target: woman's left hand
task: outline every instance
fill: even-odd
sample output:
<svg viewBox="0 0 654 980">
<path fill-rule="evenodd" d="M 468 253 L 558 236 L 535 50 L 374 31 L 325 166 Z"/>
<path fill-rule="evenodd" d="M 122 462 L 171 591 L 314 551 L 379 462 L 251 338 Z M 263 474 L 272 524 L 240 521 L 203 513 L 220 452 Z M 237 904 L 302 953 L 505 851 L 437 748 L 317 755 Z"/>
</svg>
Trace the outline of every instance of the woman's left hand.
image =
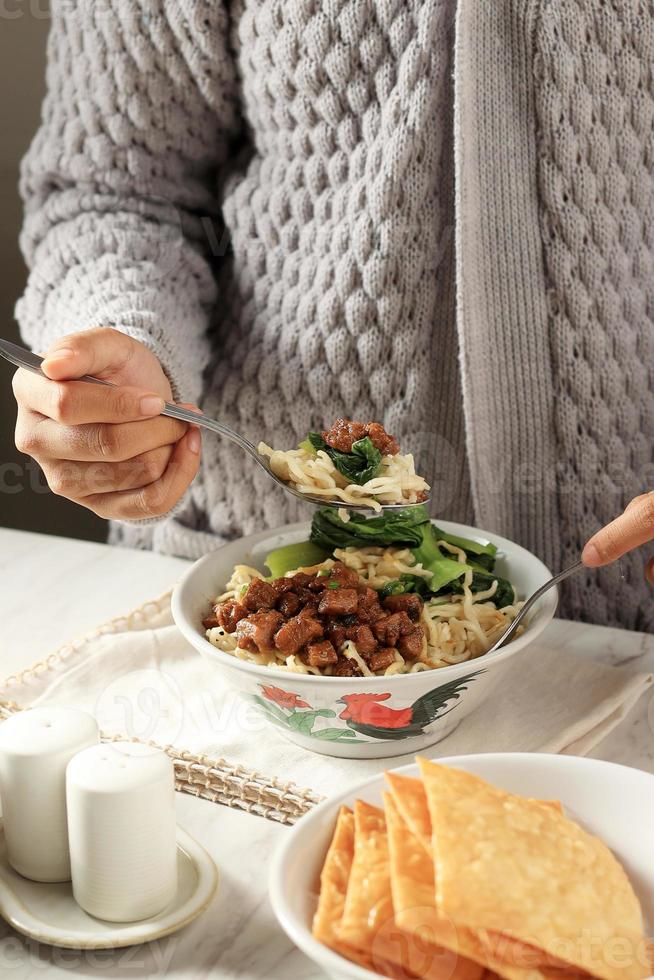
<svg viewBox="0 0 654 980">
<path fill-rule="evenodd" d="M 595 534 L 586 544 L 582 554 L 583 563 L 589 567 L 598 567 L 611 563 L 633 549 L 654 540 L 654 490 L 634 498 L 628 505 L 622 514 Z M 651 557 L 646 567 L 646 576 L 654 586 L 654 557 Z"/>
</svg>

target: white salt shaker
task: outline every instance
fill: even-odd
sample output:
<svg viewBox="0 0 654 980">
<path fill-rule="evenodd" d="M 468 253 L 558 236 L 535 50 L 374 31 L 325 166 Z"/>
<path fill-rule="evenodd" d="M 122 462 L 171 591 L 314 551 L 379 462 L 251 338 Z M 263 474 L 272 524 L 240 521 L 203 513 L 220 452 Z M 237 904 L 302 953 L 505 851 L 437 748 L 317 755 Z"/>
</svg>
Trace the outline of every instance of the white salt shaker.
<svg viewBox="0 0 654 980">
<path fill-rule="evenodd" d="M 92 716 L 78 709 L 62 707 L 37 707 L 13 715 L 0 725 L 0 793 L 8 860 L 12 867 L 23 876 L 39 882 L 67 881 L 71 878 L 66 814 L 65 777 L 67 764 L 76 753 L 99 742 L 98 726 Z"/>
<path fill-rule="evenodd" d="M 159 914 L 175 896 L 177 885 L 177 860 L 173 762 L 164 752 L 138 743 L 114 742 L 92 747 L 77 755 L 69 764 L 67 774 L 67 798 L 73 892 L 76 901 L 87 913 L 101 919 L 116 922 L 135 921 Z"/>
</svg>

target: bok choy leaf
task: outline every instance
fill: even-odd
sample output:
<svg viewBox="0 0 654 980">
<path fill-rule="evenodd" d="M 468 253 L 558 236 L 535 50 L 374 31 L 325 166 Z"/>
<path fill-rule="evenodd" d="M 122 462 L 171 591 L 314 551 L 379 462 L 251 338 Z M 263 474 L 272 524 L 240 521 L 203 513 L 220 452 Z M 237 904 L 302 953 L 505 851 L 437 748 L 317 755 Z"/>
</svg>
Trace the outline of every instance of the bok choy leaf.
<svg viewBox="0 0 654 980">
<path fill-rule="evenodd" d="M 352 512 L 348 523 L 342 520 L 335 509 L 323 508 L 316 511 L 313 518 L 310 539 L 320 546 L 331 550 L 335 548 L 401 545 L 410 547 L 419 545 L 422 540 L 421 526 L 429 523 L 429 517 L 424 507 L 412 507 L 368 519 L 358 512 Z"/>
<path fill-rule="evenodd" d="M 377 476 L 381 467 L 382 457 L 381 453 L 373 444 L 368 436 L 352 443 L 352 451 L 348 453 L 337 450 L 328 445 L 320 434 L 316 432 L 310 432 L 306 441 L 313 447 L 314 451 L 322 450 L 329 456 L 337 470 L 351 483 L 362 485 Z"/>
<path fill-rule="evenodd" d="M 309 567 L 320 563 L 330 556 L 331 551 L 323 548 L 311 541 L 302 541 L 276 549 L 268 554 L 265 559 L 265 564 L 270 571 L 273 578 L 278 578 L 300 567 Z"/>
</svg>

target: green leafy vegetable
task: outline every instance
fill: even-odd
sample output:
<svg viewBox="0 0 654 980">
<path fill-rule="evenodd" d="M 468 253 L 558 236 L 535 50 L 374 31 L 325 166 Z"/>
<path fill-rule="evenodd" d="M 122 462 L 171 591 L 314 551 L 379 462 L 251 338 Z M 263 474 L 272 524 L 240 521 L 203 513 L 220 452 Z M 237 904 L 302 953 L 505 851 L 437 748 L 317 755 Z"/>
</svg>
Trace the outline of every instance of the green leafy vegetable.
<svg viewBox="0 0 654 980">
<path fill-rule="evenodd" d="M 438 546 L 436 534 L 425 507 L 412 507 L 368 519 L 357 513 L 352 513 L 350 522 L 343 522 L 335 510 L 324 508 L 315 513 L 312 524 L 311 540 L 323 547 L 332 549 L 336 548 L 397 545 L 411 547 L 415 560 L 432 573 L 432 578 L 428 585 L 430 592 L 434 594 L 445 586 L 461 577 L 471 567 L 443 554 Z"/>
<path fill-rule="evenodd" d="M 499 609 L 503 608 L 508 605 L 512 605 L 515 601 L 515 592 L 513 586 L 507 579 L 494 575 L 490 574 L 484 570 L 475 568 L 471 585 L 471 591 L 474 593 L 485 591 L 491 587 L 493 582 L 497 581 L 497 588 L 495 594 L 487 600 L 495 605 Z M 450 590 L 457 594 L 463 589 L 459 586 Z"/>
<path fill-rule="evenodd" d="M 382 457 L 381 453 L 373 444 L 368 436 L 352 443 L 352 451 L 347 453 L 334 449 L 326 443 L 322 436 L 316 432 L 310 432 L 305 442 L 309 443 L 314 451 L 323 450 L 329 456 L 337 470 L 352 483 L 362 485 L 377 476 L 381 467 Z M 300 445 L 304 447 L 305 443 Z"/>
<path fill-rule="evenodd" d="M 450 592 L 452 589 L 452 584 L 463 577 L 464 573 L 470 569 L 470 566 L 447 557 L 443 557 L 433 561 L 426 567 L 433 573 L 429 585 L 430 589 L 433 594 L 438 594 L 447 586 Z"/>
<path fill-rule="evenodd" d="M 325 508 L 316 511 L 313 518 L 310 540 L 318 545 L 331 551 L 335 548 L 400 545 L 412 547 L 420 544 L 423 538 L 421 527 L 429 524 L 429 517 L 425 508 L 418 506 L 390 512 L 381 516 L 369 519 L 357 512 L 351 513 L 350 521 L 343 522 L 335 509 Z"/>
<path fill-rule="evenodd" d="M 438 545 L 437 529 L 430 523 L 421 525 L 421 541 L 418 547 L 412 549 L 412 553 L 417 563 L 421 564 L 424 569 L 432 572 L 432 578 L 429 584 L 431 592 L 435 594 L 451 583 L 463 577 L 464 573 L 469 570 L 471 566 L 444 555 Z"/>
<path fill-rule="evenodd" d="M 493 544 L 489 542 L 483 544 L 479 542 L 447 533 L 434 525 L 434 530 L 437 540 L 442 540 L 455 547 L 462 549 L 465 553 L 470 562 L 483 568 L 489 571 L 493 571 L 497 552 L 497 547 Z"/>
<path fill-rule="evenodd" d="M 460 578 L 442 587 L 438 593 L 432 592 L 429 581 L 420 576 L 404 573 L 396 580 L 389 582 L 379 590 L 380 601 L 388 596 L 414 593 L 419 595 L 425 602 L 439 600 L 446 601 L 445 597 L 451 594 L 461 594 L 463 590 L 463 584 Z M 488 590 L 495 580 L 498 584 L 497 589 L 494 595 L 487 600 L 500 609 L 515 602 L 515 593 L 512 585 L 508 580 L 488 574 L 481 570 L 474 570 L 471 586 L 471 591 L 475 593 Z"/>
<path fill-rule="evenodd" d="M 432 596 L 428 581 L 423 577 L 417 575 L 406 573 L 402 573 L 399 579 L 389 582 L 379 590 L 379 598 L 383 599 L 389 596 L 413 593 L 420 595 L 427 602 Z"/>
<path fill-rule="evenodd" d="M 516 600 L 515 590 L 512 584 L 506 579 L 497 577 L 498 586 L 496 593 L 491 597 L 490 601 L 499 609 L 501 609 L 508 605 L 513 605 Z M 492 582 L 495 576 L 489 576 Z M 473 587 L 474 585 L 474 577 L 473 579 Z"/>
<path fill-rule="evenodd" d="M 286 572 L 320 563 L 330 556 L 331 550 L 327 550 L 312 541 L 303 541 L 279 548 L 268 554 L 265 559 L 265 563 L 274 578 L 282 577 Z"/>
<path fill-rule="evenodd" d="M 467 571 L 473 571 L 472 592 L 486 591 L 497 578 L 498 584 L 496 594 L 489 600 L 499 608 L 515 602 L 515 592 L 510 582 L 493 574 L 497 549 L 491 542 L 484 544 L 447 533 L 431 523 L 425 507 L 412 507 L 368 519 L 357 513 L 352 513 L 349 523 L 342 521 L 335 509 L 327 508 L 316 511 L 312 522 L 311 541 L 332 553 L 335 548 L 378 546 L 403 546 L 411 549 L 415 561 L 431 572 L 431 579 L 406 573 L 380 589 L 380 598 L 414 591 L 426 600 L 433 597 L 462 592 L 462 578 Z M 467 562 L 459 562 L 440 548 L 437 541 L 444 541 L 465 551 Z"/>
<path fill-rule="evenodd" d="M 393 580 L 389 582 L 380 589 L 378 591 L 380 601 L 390 596 L 405 594 L 411 590 L 407 588 L 407 584 L 398 579 L 399 580 Z"/>
<path fill-rule="evenodd" d="M 313 431 L 308 433 L 306 440 L 302 445 L 308 444 L 313 448 L 314 453 L 320 450 L 327 451 L 329 448 L 321 434 Z"/>
<path fill-rule="evenodd" d="M 298 448 L 305 451 L 311 456 L 316 457 L 317 451 L 308 437 L 299 444 Z"/>
</svg>

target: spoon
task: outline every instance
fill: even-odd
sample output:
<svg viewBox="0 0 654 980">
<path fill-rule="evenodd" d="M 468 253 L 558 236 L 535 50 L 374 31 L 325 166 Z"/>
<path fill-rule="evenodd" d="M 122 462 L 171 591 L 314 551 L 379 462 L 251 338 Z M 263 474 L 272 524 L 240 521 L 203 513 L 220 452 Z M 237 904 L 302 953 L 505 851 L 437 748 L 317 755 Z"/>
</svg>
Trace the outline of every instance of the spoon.
<svg viewBox="0 0 654 980">
<path fill-rule="evenodd" d="M 166 402 L 162 415 L 197 425 L 225 437 L 239 446 L 255 460 L 266 472 L 270 478 L 287 492 L 307 502 L 320 506 L 345 507 L 349 510 L 360 511 L 374 510 L 369 505 L 358 503 L 345 503 L 341 500 L 302 492 L 292 487 L 272 471 L 268 459 L 260 454 L 254 444 L 229 427 L 200 413 L 183 408 L 170 402 Z M 15 365 L 45 377 L 41 368 L 44 358 L 14 343 L 0 339 L 0 355 Z M 110 382 L 86 375 L 75 380 L 112 387 L 117 387 Z M 406 502 L 399 504 L 382 504 L 382 510 L 394 511 L 420 505 Z M 419 503 L 428 504 L 429 497 Z"/>
<path fill-rule="evenodd" d="M 491 653 L 499 649 L 509 641 L 523 620 L 539 599 L 551 588 L 585 567 L 580 559 L 579 560 L 574 563 L 547 581 L 527 599 L 516 617 L 504 632 L 486 652 L 486 654 Z"/>
</svg>

